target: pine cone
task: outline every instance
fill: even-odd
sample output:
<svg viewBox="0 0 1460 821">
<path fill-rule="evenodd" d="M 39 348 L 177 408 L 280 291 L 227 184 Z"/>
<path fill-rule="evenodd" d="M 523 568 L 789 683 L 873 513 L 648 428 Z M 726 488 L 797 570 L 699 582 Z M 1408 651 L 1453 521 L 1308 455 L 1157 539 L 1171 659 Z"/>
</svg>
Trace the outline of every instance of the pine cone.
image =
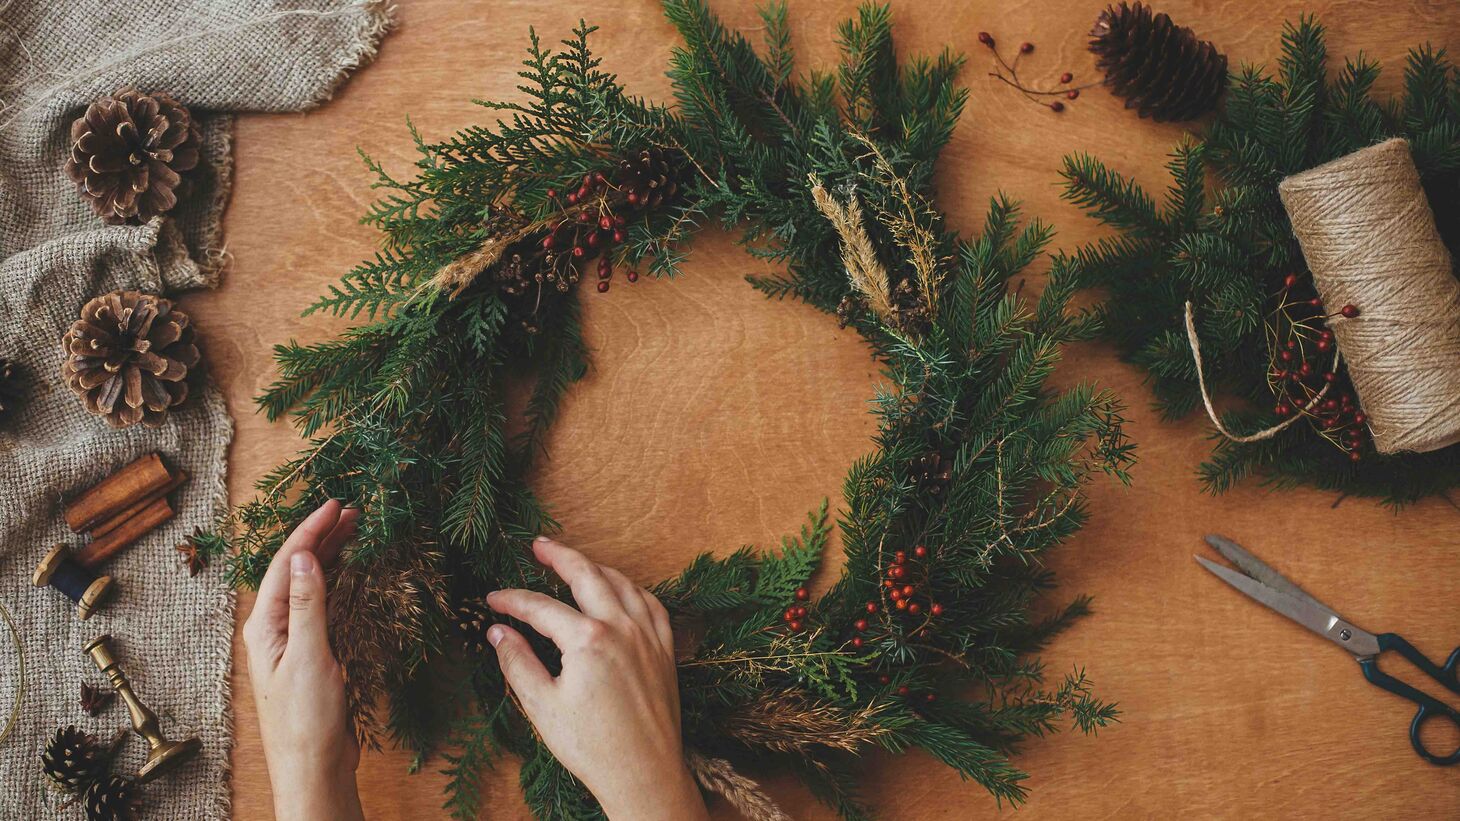
<svg viewBox="0 0 1460 821">
<path fill-rule="evenodd" d="M 1190 28 L 1176 26 L 1165 13 L 1155 14 L 1139 1 L 1132 5 L 1122 1 L 1119 6 L 1109 6 L 1098 18 L 1091 32 L 1090 50 L 1098 57 L 1097 67 L 1105 72 L 1105 82 L 1117 96 L 1124 98 L 1126 108 L 1136 107 L 1141 118 L 1149 116 L 1158 121 L 1180 121 L 1196 118 L 1214 109 L 1226 83 L 1227 60 L 1211 42 L 1198 40 Z"/>
<path fill-rule="evenodd" d="M 91 413 L 105 417 L 112 427 L 123 428 L 141 422 L 152 428 L 164 423 L 169 409 L 180 405 L 189 395 L 185 376 L 201 360 L 188 315 L 174 308 L 170 300 L 133 291 L 119 291 L 94 298 L 85 305 L 79 318 L 61 339 L 65 355 L 61 375 Z"/>
<path fill-rule="evenodd" d="M 670 152 L 656 146 L 651 146 L 640 151 L 635 155 L 620 161 L 613 183 L 618 188 L 625 191 L 629 205 L 645 209 L 655 209 L 674 196 L 677 191 L 683 164 L 682 158 L 675 152 Z"/>
<path fill-rule="evenodd" d="M 71 726 L 58 730 L 53 738 L 47 745 L 42 757 L 43 772 L 55 786 L 67 793 L 79 793 L 105 773 L 109 763 L 109 755 L 93 735 Z"/>
<path fill-rule="evenodd" d="M 163 92 L 148 94 L 132 89 L 125 89 L 91 104 L 84 115 L 71 124 L 71 154 L 65 165 L 66 174 L 76 183 L 80 194 L 88 199 L 94 211 L 107 223 L 144 222 L 173 208 L 182 192 L 183 175 L 198 166 L 201 133 L 186 108 Z"/>
<path fill-rule="evenodd" d="M 951 479 L 951 463 L 937 450 L 928 452 L 913 460 L 912 466 L 912 473 L 919 486 L 932 495 L 940 495 Z"/>
<path fill-rule="evenodd" d="M 10 360 L 0 356 L 0 422 L 1 424 L 16 405 L 21 394 L 21 385 L 18 365 Z"/>
<path fill-rule="evenodd" d="M 485 634 L 487 629 L 497 621 L 484 599 L 472 599 L 464 602 L 452 612 L 453 624 L 463 643 L 463 647 L 467 652 L 480 653 L 485 652 L 486 646 Z"/>
<path fill-rule="evenodd" d="M 128 821 L 141 816 L 141 791 L 139 786 L 133 781 L 113 775 L 96 782 L 85 792 L 84 807 L 88 821 Z"/>
</svg>

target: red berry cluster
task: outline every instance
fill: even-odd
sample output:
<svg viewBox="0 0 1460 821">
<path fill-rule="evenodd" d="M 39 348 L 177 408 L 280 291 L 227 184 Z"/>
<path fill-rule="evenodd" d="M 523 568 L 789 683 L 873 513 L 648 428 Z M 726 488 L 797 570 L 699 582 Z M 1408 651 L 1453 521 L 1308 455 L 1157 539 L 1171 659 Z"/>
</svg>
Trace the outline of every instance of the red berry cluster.
<svg viewBox="0 0 1460 821">
<path fill-rule="evenodd" d="M 808 612 L 807 607 L 803 604 L 796 604 L 787 608 L 783 614 L 783 620 L 790 632 L 799 632 L 808 626 L 807 620 Z M 796 602 L 804 602 L 809 600 L 809 590 L 803 586 L 796 589 L 794 595 Z"/>
<path fill-rule="evenodd" d="M 942 605 L 931 600 L 927 593 L 929 567 L 925 561 L 931 554 L 925 545 L 917 545 L 910 554 L 904 550 L 896 551 L 891 561 L 883 570 L 882 601 L 868 601 L 865 606 L 867 615 L 874 615 L 885 608 L 890 615 L 910 617 L 916 625 L 914 635 L 921 634 L 934 618 L 942 615 L 944 609 Z M 860 649 L 864 644 L 863 634 L 869 629 L 869 619 L 859 618 L 853 624 L 852 647 Z"/>
<path fill-rule="evenodd" d="M 905 698 L 913 695 L 912 689 L 907 685 L 900 685 L 895 691 L 897 695 Z M 922 693 L 922 700 L 928 703 L 932 703 L 936 701 L 937 697 L 936 693 L 930 692 Z M 892 680 L 891 676 L 887 674 L 881 674 L 878 678 L 879 685 L 886 686 L 891 684 Z"/>
<path fill-rule="evenodd" d="M 977 40 L 992 52 L 997 63 L 990 75 L 1019 91 L 1027 99 L 1057 113 L 1065 111 L 1065 104 L 1062 100 L 1049 98 L 1061 97 L 1071 101 L 1078 99 L 1082 90 L 1099 84 L 1092 83 L 1076 87 L 1069 87 L 1075 78 L 1072 72 L 1064 71 L 1059 75 L 1058 85 L 1052 88 L 1041 89 L 1026 85 L 1018 76 L 1017 68 L 1021 58 L 1033 52 L 1035 48 L 1033 43 L 1026 41 L 1021 43 L 1012 61 L 1006 61 L 999 52 L 994 38 L 987 32 L 979 32 Z"/>
<path fill-rule="evenodd" d="M 601 171 L 585 174 L 579 187 L 562 198 L 566 203 L 559 203 L 563 213 L 550 227 L 542 242 L 546 267 L 557 276 L 558 281 L 577 282 L 579 267 L 597 256 L 598 292 L 607 292 L 612 274 L 612 264 L 609 253 L 615 245 L 625 240 L 626 218 L 618 212 L 638 206 L 639 195 L 634 190 L 626 191 L 609 181 Z M 559 202 L 559 192 L 550 188 L 546 194 L 555 202 Z M 631 271 L 625 277 L 631 282 L 637 281 L 637 272 Z"/>
<path fill-rule="evenodd" d="M 1269 385 L 1277 398 L 1274 414 L 1285 419 L 1296 413 L 1309 417 L 1320 434 L 1347 452 L 1351 461 L 1359 462 L 1366 433 L 1367 417 L 1358 406 L 1351 384 L 1332 368 L 1336 343 L 1327 321 L 1339 316 L 1352 320 L 1360 315 L 1359 308 L 1351 304 L 1343 306 L 1337 313 L 1326 313 L 1319 298 L 1294 294 L 1301 282 L 1297 274 L 1289 274 L 1284 279 L 1268 329 L 1273 357 L 1268 374 Z"/>
</svg>

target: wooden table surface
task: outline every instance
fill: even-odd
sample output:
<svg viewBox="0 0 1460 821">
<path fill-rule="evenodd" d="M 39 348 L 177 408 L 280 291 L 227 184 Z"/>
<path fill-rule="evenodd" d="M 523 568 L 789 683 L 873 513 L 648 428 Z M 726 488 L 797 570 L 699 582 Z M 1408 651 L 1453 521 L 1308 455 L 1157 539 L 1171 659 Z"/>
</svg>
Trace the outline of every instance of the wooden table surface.
<svg viewBox="0 0 1460 821">
<path fill-rule="evenodd" d="M 1094 739 L 1066 733 L 1029 744 L 1017 763 L 1032 774 L 1022 818 L 1460 818 L 1460 769 L 1433 768 L 1413 755 L 1406 737 L 1410 705 L 1366 685 L 1352 659 L 1213 580 L 1191 560 L 1205 531 L 1237 536 L 1365 627 L 1404 633 L 1433 658 L 1443 658 L 1460 637 L 1460 512 L 1439 500 L 1395 514 L 1375 504 L 1311 491 L 1269 492 L 1252 483 L 1216 499 L 1202 493 L 1192 471 L 1208 448 L 1203 420 L 1165 425 L 1151 412 L 1140 374 L 1097 346 L 1071 351 L 1060 378 L 1093 378 L 1126 396 L 1140 459 L 1130 489 L 1108 481 L 1092 488 L 1091 523 L 1054 558 L 1064 596 L 1092 593 L 1097 610 L 1044 654 L 1052 674 L 1083 665 L 1104 697 L 1119 702 L 1124 719 Z M 674 572 L 698 552 L 774 543 L 827 495 L 836 501 L 845 468 L 870 447 L 867 402 L 879 377 L 859 341 L 805 305 L 767 301 L 742 282 L 742 274 L 763 269 L 719 231 L 698 238 L 679 281 L 624 283 L 584 299 L 595 368 L 569 398 L 536 484 L 566 527 L 562 538 L 646 584 Z M 487 118 L 470 100 L 511 94 L 529 25 L 553 41 L 582 17 L 602 26 L 597 51 L 634 93 L 665 100 L 664 67 L 677 39 L 653 0 L 600 0 L 582 5 L 536 0 L 399 0 L 399 27 L 331 102 L 307 115 L 243 116 L 236 136 L 236 186 L 226 224 L 233 266 L 220 290 L 187 298 L 238 425 L 229 482 L 235 503 L 248 498 L 252 481 L 297 446 L 291 430 L 256 417 L 251 399 L 272 379 L 270 347 L 287 339 L 320 340 L 344 323 L 298 313 L 329 282 L 372 251 L 377 237 L 356 221 L 373 197 L 356 146 L 405 174 L 413 158 L 406 116 L 431 140 Z M 946 44 L 968 52 L 969 108 L 941 165 L 942 203 L 962 230 L 976 229 L 989 196 L 1000 189 L 1058 228 L 1061 247 L 1096 237 L 1098 228 L 1057 198 L 1057 169 L 1063 153 L 1088 150 L 1153 186 L 1164 184 L 1163 157 L 1181 129 L 1138 120 L 1101 89 L 1089 90 L 1060 116 L 1028 103 L 986 75 L 993 60 L 974 38 L 984 29 L 1005 43 L 1036 42 L 1024 71 L 1043 82 L 1068 69 L 1083 81 L 1094 74 L 1084 35 L 1103 4 L 1098 0 L 900 0 L 893 9 L 903 52 L 931 52 Z M 1448 2 L 1167 0 L 1159 5 L 1240 61 L 1272 61 L 1284 21 L 1312 10 L 1328 28 L 1330 55 L 1367 54 L 1389 67 L 1381 88 L 1395 89 L 1406 49 L 1423 41 L 1460 48 L 1460 5 Z M 1002 812 L 981 789 L 917 754 L 866 762 L 865 792 L 886 818 L 985 818 Z M 439 760 L 408 776 L 406 753 L 367 755 L 359 774 L 367 815 L 377 819 L 441 817 Z M 242 650 L 237 650 L 234 803 L 239 820 L 271 818 L 271 801 Z M 855 7 L 850 0 L 790 0 L 803 66 L 830 64 L 836 25 Z M 526 818 L 510 761 L 489 777 L 489 818 Z M 793 783 L 763 773 L 772 792 L 796 818 L 831 818 Z M 713 2 L 732 26 L 758 25 L 751 0 Z"/>
</svg>

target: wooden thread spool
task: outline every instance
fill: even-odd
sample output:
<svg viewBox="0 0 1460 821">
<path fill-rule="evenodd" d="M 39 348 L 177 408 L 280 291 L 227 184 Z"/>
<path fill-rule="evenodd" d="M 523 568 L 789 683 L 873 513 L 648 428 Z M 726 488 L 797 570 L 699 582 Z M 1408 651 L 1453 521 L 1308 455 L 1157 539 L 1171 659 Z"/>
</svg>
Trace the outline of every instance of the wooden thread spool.
<svg viewBox="0 0 1460 821">
<path fill-rule="evenodd" d="M 1438 232 L 1406 141 L 1396 137 L 1283 180 L 1278 189 L 1323 303 L 1331 312 L 1350 304 L 1359 310 L 1354 316 L 1334 315 L 1328 319 L 1368 421 L 1376 448 L 1382 453 L 1427 452 L 1460 442 L 1460 286 L 1452 272 L 1451 257 Z"/>
<path fill-rule="evenodd" d="M 50 550 L 37 566 L 32 579 L 33 585 L 37 587 L 51 586 L 77 605 L 77 618 L 85 622 L 96 611 L 113 585 L 110 576 L 96 574 L 74 560 L 64 545 L 58 544 Z"/>
</svg>

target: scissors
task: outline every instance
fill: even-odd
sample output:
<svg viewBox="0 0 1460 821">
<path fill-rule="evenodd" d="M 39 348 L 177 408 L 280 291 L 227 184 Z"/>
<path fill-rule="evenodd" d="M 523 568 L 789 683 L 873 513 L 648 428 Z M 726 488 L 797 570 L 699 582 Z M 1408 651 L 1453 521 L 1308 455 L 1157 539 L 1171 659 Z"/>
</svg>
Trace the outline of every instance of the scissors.
<svg viewBox="0 0 1460 821">
<path fill-rule="evenodd" d="M 1448 705 L 1381 671 L 1377 660 L 1384 651 L 1396 651 L 1449 691 L 1460 695 L 1460 678 L 1456 675 L 1460 660 L 1460 646 L 1451 654 L 1443 667 L 1436 665 L 1402 637 L 1393 633 L 1372 634 L 1352 624 L 1237 544 L 1219 535 L 1206 535 L 1205 541 L 1234 565 L 1234 569 L 1199 556 L 1194 556 L 1202 566 L 1249 597 L 1335 643 L 1355 656 L 1366 679 L 1372 684 L 1416 703 L 1419 707 L 1410 726 L 1410 741 L 1417 754 L 1432 764 L 1446 766 L 1460 763 L 1460 748 L 1448 755 L 1437 755 L 1424 748 L 1420 734 L 1422 725 L 1433 717 L 1444 717 L 1460 727 L 1460 713 Z"/>
</svg>

